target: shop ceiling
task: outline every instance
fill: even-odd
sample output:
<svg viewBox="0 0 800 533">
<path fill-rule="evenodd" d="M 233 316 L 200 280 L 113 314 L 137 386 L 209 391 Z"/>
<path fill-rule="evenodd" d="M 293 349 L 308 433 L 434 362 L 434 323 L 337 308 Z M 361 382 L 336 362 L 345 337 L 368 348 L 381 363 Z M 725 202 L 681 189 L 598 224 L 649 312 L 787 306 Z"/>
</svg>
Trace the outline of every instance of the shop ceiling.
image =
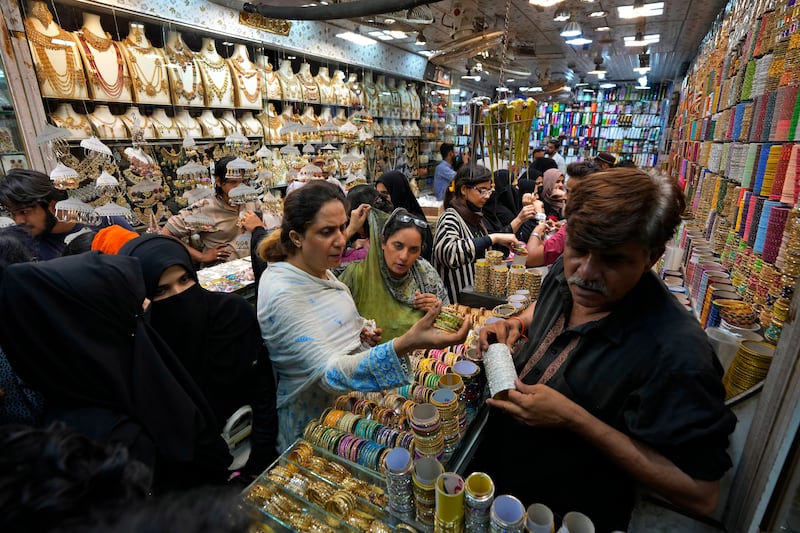
<svg viewBox="0 0 800 533">
<path fill-rule="evenodd" d="M 267 16 L 300 20 L 325 20 L 344 29 L 365 35 L 381 30 L 406 32 L 407 37 L 385 42 L 415 53 L 443 51 L 440 55 L 431 57 L 430 61 L 449 69 L 455 81 L 465 75 L 480 76 L 481 81 L 469 80 L 467 85 L 490 92 L 499 84 L 500 64 L 504 65 L 504 80 L 509 87 L 535 86 L 552 87 L 584 81 L 596 86 L 601 82 L 634 83 L 643 74 L 633 69 L 641 66 L 643 52 L 647 52 L 650 70 L 647 74 L 649 84 L 681 80 L 703 38 L 727 0 L 664 0 L 662 15 L 623 19 L 618 8 L 653 4 L 655 0 L 563 0 L 551 6 L 534 5 L 528 0 L 447 0 L 433 2 L 422 0 L 328 0 L 255 0 L 251 5 Z M 592 41 L 585 44 L 568 44 L 561 32 L 571 23 L 578 23 L 583 38 Z M 636 37 L 637 33 L 660 36 L 658 42 L 637 48 L 624 45 L 624 37 Z M 245 3 L 236 0 L 217 0 L 222 3 L 241 9 Z M 605 80 L 590 72 L 605 71 Z M 504 38 L 506 28 L 508 36 L 504 62 Z M 546 4 L 549 0 L 534 0 Z"/>
</svg>

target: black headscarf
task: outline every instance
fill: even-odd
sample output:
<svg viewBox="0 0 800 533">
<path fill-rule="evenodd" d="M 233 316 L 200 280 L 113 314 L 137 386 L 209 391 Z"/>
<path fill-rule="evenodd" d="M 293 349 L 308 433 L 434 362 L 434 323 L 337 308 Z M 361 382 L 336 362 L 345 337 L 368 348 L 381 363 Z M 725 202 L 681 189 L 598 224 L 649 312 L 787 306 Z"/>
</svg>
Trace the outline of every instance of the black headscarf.
<svg viewBox="0 0 800 533">
<path fill-rule="evenodd" d="M 238 408 L 249 404 L 254 410 L 253 437 L 253 452 L 261 445 L 271 450 L 258 450 L 268 455 L 273 451 L 277 428 L 274 410 L 275 390 L 271 367 L 261 336 L 260 329 L 254 308 L 238 295 L 210 292 L 197 284 L 176 295 L 150 303 L 150 323 L 172 349 L 207 399 L 216 416 L 220 429 L 225 422 Z M 170 266 L 181 265 L 197 281 L 190 257 L 183 244 L 169 236 L 159 235 L 146 235 L 128 242 L 118 253 L 139 258 L 150 298 L 159 284 L 160 275 Z"/>
<path fill-rule="evenodd" d="M 124 438 L 115 438 L 116 423 L 142 428 L 154 445 L 161 463 L 186 463 L 201 460 L 206 463 L 226 451 L 213 423 L 214 417 L 203 397 L 174 355 L 143 318 L 144 285 L 138 260 L 131 258 L 90 252 L 81 255 L 59 258 L 47 262 L 12 265 L 0 273 L 0 341 L 16 373 L 31 386 L 42 392 L 49 406 L 68 414 L 71 422 L 85 425 L 75 428 L 87 434 L 104 434 L 127 445 Z M 124 434 L 141 443 L 141 430 L 135 435 L 127 428 Z M 101 412 L 119 415 L 93 417 L 84 413 Z M 99 430 L 96 424 L 108 424 L 107 428 Z"/>
<path fill-rule="evenodd" d="M 391 196 L 392 205 L 396 208 L 402 208 L 419 217 L 425 220 L 425 214 L 411 189 L 407 179 L 403 173 L 398 171 L 390 171 L 383 174 L 378 178 L 377 183 L 381 183 L 384 185 Z"/>
<path fill-rule="evenodd" d="M 404 174 L 398 171 L 390 171 L 383 174 L 378 178 L 377 183 L 381 183 L 384 185 L 391 196 L 391 203 L 396 208 L 403 208 L 423 220 L 426 220 L 426 216 L 417 199 L 411 189 L 407 179 Z M 430 227 L 425 228 L 421 256 L 425 259 L 429 261 L 431 260 L 433 241 L 433 235 Z"/>
</svg>

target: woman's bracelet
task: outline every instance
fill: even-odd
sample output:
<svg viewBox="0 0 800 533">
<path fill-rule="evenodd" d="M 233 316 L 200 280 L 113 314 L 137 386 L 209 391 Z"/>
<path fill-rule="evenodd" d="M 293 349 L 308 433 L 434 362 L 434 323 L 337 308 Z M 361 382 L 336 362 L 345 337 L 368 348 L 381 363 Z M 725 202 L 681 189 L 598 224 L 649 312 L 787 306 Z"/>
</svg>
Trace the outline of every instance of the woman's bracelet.
<svg viewBox="0 0 800 533">
<path fill-rule="evenodd" d="M 521 337 L 525 335 L 526 327 L 523 321 L 520 317 L 514 316 L 511 317 L 505 320 L 507 321 L 514 320 L 515 320 L 519 322 L 521 328 L 520 333 Z"/>
</svg>

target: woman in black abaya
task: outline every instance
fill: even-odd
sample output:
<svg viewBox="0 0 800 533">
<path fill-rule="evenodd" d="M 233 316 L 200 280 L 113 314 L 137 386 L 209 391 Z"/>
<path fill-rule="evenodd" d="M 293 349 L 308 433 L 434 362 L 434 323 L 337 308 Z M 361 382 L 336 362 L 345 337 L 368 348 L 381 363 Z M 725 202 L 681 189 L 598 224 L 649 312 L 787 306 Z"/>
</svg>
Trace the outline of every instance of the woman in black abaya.
<svg viewBox="0 0 800 533">
<path fill-rule="evenodd" d="M 173 353 L 144 320 L 145 289 L 138 261 L 128 257 L 87 253 L 40 263 L 16 264 L 0 270 L 0 341 L 15 372 L 30 386 L 41 392 L 45 399 L 45 419 L 61 420 L 80 432 L 101 442 L 118 442 L 124 444 L 135 458 L 153 468 L 157 487 L 163 488 L 224 481 L 228 457 L 227 449 L 218 432 L 214 415 L 204 398 Z"/>
<path fill-rule="evenodd" d="M 242 405 L 250 405 L 253 410 L 250 458 L 246 469 L 253 474 L 262 471 L 276 456 L 277 419 L 275 385 L 270 362 L 262 340 L 254 308 L 238 295 L 210 292 L 200 286 L 189 255 L 184 246 L 174 238 L 161 235 L 146 235 L 126 243 L 119 253 L 137 258 L 141 264 L 147 296 L 151 301 L 149 312 L 151 324 L 167 343 L 192 377 L 214 411 L 220 432 L 228 418 Z"/>
</svg>

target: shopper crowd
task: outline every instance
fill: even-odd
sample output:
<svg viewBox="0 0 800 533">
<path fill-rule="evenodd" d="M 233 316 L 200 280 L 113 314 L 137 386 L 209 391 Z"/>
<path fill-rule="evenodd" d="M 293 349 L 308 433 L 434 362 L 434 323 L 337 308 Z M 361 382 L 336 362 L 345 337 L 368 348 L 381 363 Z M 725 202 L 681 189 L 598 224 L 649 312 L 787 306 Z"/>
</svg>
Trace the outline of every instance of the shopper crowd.
<svg viewBox="0 0 800 533">
<path fill-rule="evenodd" d="M 476 261 L 493 248 L 507 256 L 526 245 L 528 266 L 551 265 L 537 302 L 518 317 L 480 329 L 479 351 L 498 341 L 512 347 L 519 380 L 507 400 L 487 400 L 492 412 L 470 469 L 490 473 L 501 492 L 548 504 L 559 514 L 577 508 L 591 516 L 600 531 L 627 528 L 637 484 L 697 513 L 710 513 L 716 504 L 720 478 L 731 465 L 725 449 L 736 420 L 724 404 L 720 365 L 696 322 L 683 311 L 650 270 L 674 232 L 684 206 L 681 192 L 669 182 L 636 169 L 614 168 L 614 156 L 601 152 L 594 162 L 565 164 L 557 143 L 549 143 L 546 157 L 534 158 L 520 179 L 467 162 L 454 171 L 455 150 L 445 143 L 433 182 L 444 206 L 433 230 L 403 174 L 392 171 L 346 194 L 325 179 L 310 181 L 285 196 L 280 228 L 267 230 L 256 205 L 244 211 L 230 206 L 228 193 L 243 181 L 226 169 L 229 158 L 216 162 L 216 194 L 170 218 L 160 234 L 139 236 L 128 227 L 85 228 L 59 218 L 54 206 L 62 196 L 39 171 L 12 171 L 0 184 L 0 200 L 19 226 L 0 231 L 0 425 L 0 531 L 138 530 L 152 518 L 155 530 L 245 531 L 250 519 L 232 503 L 237 488 L 182 494 L 185 489 L 252 479 L 303 433 L 305 427 L 345 391 L 382 391 L 410 383 L 414 378 L 408 355 L 419 348 L 440 348 L 464 342 L 472 324 L 468 318 L 455 333 L 433 328 L 438 313 L 474 283 Z M 256 307 L 237 295 L 210 292 L 200 286 L 196 269 L 251 252 L 259 278 Z M 244 404 L 252 409 L 249 461 L 232 472 L 234 457 L 220 433 Z M 191 214 L 210 215 L 220 231 L 208 231 L 194 244 Z M 70 244 L 63 238 L 81 232 Z"/>
</svg>

